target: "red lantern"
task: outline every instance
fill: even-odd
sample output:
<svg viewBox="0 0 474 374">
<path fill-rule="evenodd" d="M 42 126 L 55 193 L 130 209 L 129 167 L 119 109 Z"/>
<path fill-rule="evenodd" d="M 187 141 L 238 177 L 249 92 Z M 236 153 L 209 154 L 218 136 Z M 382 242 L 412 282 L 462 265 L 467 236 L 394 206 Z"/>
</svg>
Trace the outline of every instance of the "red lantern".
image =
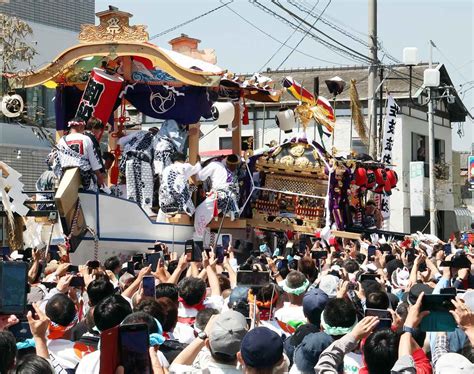
<svg viewBox="0 0 474 374">
<path fill-rule="evenodd" d="M 381 168 L 377 168 L 375 171 L 375 174 L 376 186 L 374 190 L 375 193 L 382 193 L 384 189 L 385 185 L 387 179 L 385 169 Z"/>
<path fill-rule="evenodd" d="M 390 183 L 391 189 L 395 188 L 397 184 L 398 180 L 398 176 L 397 174 L 394 170 L 388 169 L 386 171 L 387 179 Z"/>
<path fill-rule="evenodd" d="M 370 169 L 367 169 L 366 173 L 367 177 L 367 183 L 366 188 L 370 190 L 371 189 L 375 186 L 376 182 L 375 175 L 374 171 Z"/>
<path fill-rule="evenodd" d="M 391 194 L 391 189 L 392 189 L 390 180 L 387 178 L 385 182 L 384 188 L 383 189 L 386 195 L 390 196 L 392 193 Z"/>
<path fill-rule="evenodd" d="M 358 167 L 355 171 L 354 176 L 355 184 L 360 187 L 366 187 L 367 183 L 367 173 L 366 169 L 362 167 Z"/>
</svg>

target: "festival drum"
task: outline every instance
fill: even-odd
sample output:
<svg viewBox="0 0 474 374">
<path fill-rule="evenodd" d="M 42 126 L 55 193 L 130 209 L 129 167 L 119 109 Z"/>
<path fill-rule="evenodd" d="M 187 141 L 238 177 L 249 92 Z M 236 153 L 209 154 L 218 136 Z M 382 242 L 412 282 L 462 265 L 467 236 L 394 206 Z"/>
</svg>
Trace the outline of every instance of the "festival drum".
<svg viewBox="0 0 474 374">
<path fill-rule="evenodd" d="M 117 99 L 122 89 L 124 80 L 119 74 L 108 74 L 104 69 L 94 68 L 91 73 L 88 83 L 83 93 L 76 115 L 86 121 L 92 117 L 95 117 L 101 120 L 104 125 L 107 124 L 112 113 Z"/>
</svg>

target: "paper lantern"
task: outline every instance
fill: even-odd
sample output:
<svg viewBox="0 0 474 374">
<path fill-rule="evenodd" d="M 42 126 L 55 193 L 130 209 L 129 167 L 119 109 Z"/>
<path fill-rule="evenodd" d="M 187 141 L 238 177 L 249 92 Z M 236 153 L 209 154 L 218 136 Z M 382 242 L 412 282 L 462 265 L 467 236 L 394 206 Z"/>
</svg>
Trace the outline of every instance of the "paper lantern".
<svg viewBox="0 0 474 374">
<path fill-rule="evenodd" d="M 375 173 L 376 186 L 375 187 L 374 192 L 377 193 L 382 193 L 384 190 L 385 184 L 387 179 L 385 169 L 381 168 L 377 168 L 374 173 Z"/>
<path fill-rule="evenodd" d="M 122 89 L 124 80 L 119 74 L 108 74 L 104 69 L 94 68 L 91 73 L 90 77 L 80 102 L 76 115 L 86 121 L 92 117 L 96 117 L 102 121 L 102 123 L 107 124 L 114 108 L 117 99 Z"/>
<path fill-rule="evenodd" d="M 24 104 L 23 100 L 21 96 L 17 94 L 12 95 L 8 94 L 3 97 L 1 105 L 1 110 L 4 115 L 9 118 L 19 117 L 22 113 L 24 108 Z"/>
<path fill-rule="evenodd" d="M 292 109 L 285 109 L 283 108 L 276 114 L 275 119 L 276 123 L 279 128 L 286 133 L 290 133 L 296 125 L 296 120 L 294 112 Z"/>
<path fill-rule="evenodd" d="M 358 167 L 355 171 L 354 176 L 354 180 L 356 185 L 360 187 L 366 187 L 367 183 L 367 173 L 366 169 L 362 167 Z"/>
<path fill-rule="evenodd" d="M 366 188 L 370 190 L 371 189 L 375 186 L 376 182 L 375 175 L 374 171 L 370 169 L 367 169 L 366 173 L 367 175 L 367 183 Z"/>
<path fill-rule="evenodd" d="M 392 193 L 391 194 L 391 189 L 392 189 L 390 180 L 387 178 L 385 182 L 385 184 L 383 190 L 384 191 L 386 195 L 390 196 Z"/>
<path fill-rule="evenodd" d="M 397 173 L 393 170 L 389 169 L 386 170 L 387 179 L 390 183 L 390 185 L 392 189 L 396 187 L 398 181 L 398 177 Z"/>
<path fill-rule="evenodd" d="M 220 128 L 226 128 L 231 127 L 233 121 L 235 116 L 235 108 L 233 103 L 229 102 L 215 102 L 211 108 L 212 118 L 218 126 Z"/>
</svg>

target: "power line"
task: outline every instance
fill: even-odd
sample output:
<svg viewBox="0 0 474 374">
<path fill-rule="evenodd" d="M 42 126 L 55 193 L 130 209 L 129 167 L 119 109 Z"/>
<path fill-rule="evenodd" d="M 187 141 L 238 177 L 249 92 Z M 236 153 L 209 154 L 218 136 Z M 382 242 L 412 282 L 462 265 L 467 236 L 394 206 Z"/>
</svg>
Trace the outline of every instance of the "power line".
<svg viewBox="0 0 474 374">
<path fill-rule="evenodd" d="M 293 53 L 294 51 L 301 43 L 306 37 L 308 34 L 309 30 L 307 30 L 300 40 L 290 52 L 287 56 L 280 64 L 277 68 L 277 70 L 284 64 Z M 316 19 L 312 25 L 312 29 L 329 6 L 331 4 L 332 0 L 329 0 L 327 4 L 323 10 L 320 14 L 321 15 L 317 18 Z"/>
<path fill-rule="evenodd" d="M 284 46 L 291 49 L 292 47 L 283 42 L 276 38 L 272 35 L 257 26 L 242 16 L 237 12 L 229 6 L 227 4 L 226 8 L 244 21 L 245 22 L 271 39 Z M 295 51 L 305 56 L 309 57 L 318 61 L 323 62 L 334 65 L 339 65 L 339 63 L 323 59 L 316 57 L 304 52 L 297 49 Z"/>
<path fill-rule="evenodd" d="M 342 57 L 349 60 L 365 63 L 367 63 L 367 58 L 362 59 L 359 57 L 354 55 L 349 52 L 326 41 L 320 38 L 309 31 L 309 35 L 315 40 L 326 47 Z M 303 32 L 307 30 L 301 29 L 296 25 L 290 21 L 279 14 L 275 12 L 259 2 L 258 0 L 250 0 L 248 1 L 261 9 L 265 12 L 280 20 L 282 22 L 288 25 L 294 29 L 298 29 L 298 31 Z"/>
<path fill-rule="evenodd" d="M 268 64 L 279 52 L 283 47 L 291 38 L 297 31 L 295 28 L 285 41 L 284 44 L 280 45 L 280 46 L 273 54 L 262 66 L 259 71 L 263 70 L 264 67 L 268 65 Z M 320 0 L 317 0 L 317 1 L 311 10 L 312 11 L 316 7 Z M 290 53 L 294 53 L 292 52 L 299 46 L 295 46 Z M 308 13 L 305 18 L 306 19 L 310 14 L 311 13 Z M 301 26 L 302 25 L 301 21 L 300 24 L 297 26 Z"/>
<path fill-rule="evenodd" d="M 172 27 L 157 34 L 156 34 L 149 38 L 149 40 L 153 40 L 154 39 L 162 36 L 179 28 L 193 22 L 210 14 L 226 6 L 234 1 L 235 0 L 230 0 L 230 1 L 217 7 L 210 10 L 202 14 L 184 22 Z"/>
<path fill-rule="evenodd" d="M 368 61 L 369 62 L 371 62 L 369 57 L 353 49 L 333 38 L 319 29 L 315 27 L 313 27 L 307 22 L 293 12 L 284 7 L 279 1 L 275 0 L 271 0 L 273 4 L 277 5 L 278 7 L 290 15 L 294 18 L 300 20 L 306 25 L 320 34 L 324 36 L 328 39 L 355 55 Z"/>
</svg>

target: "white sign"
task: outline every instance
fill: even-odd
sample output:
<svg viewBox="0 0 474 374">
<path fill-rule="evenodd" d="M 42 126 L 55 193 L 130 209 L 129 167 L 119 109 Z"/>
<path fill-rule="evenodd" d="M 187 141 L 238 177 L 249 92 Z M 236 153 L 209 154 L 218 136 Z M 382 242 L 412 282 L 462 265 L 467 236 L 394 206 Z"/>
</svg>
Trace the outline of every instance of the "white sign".
<svg viewBox="0 0 474 374">
<path fill-rule="evenodd" d="M 393 97 L 390 94 L 387 98 L 386 116 L 385 117 L 384 130 L 382 146 L 382 162 L 388 165 L 392 165 L 392 151 L 395 137 L 396 119 L 397 114 L 400 109 Z M 390 197 L 383 195 L 381 201 L 381 212 L 384 219 L 384 222 L 388 224 L 388 220 L 390 217 Z"/>
<path fill-rule="evenodd" d="M 410 214 L 413 218 L 413 216 L 425 216 L 424 201 L 424 162 L 418 161 L 416 162 L 410 162 Z"/>
</svg>

